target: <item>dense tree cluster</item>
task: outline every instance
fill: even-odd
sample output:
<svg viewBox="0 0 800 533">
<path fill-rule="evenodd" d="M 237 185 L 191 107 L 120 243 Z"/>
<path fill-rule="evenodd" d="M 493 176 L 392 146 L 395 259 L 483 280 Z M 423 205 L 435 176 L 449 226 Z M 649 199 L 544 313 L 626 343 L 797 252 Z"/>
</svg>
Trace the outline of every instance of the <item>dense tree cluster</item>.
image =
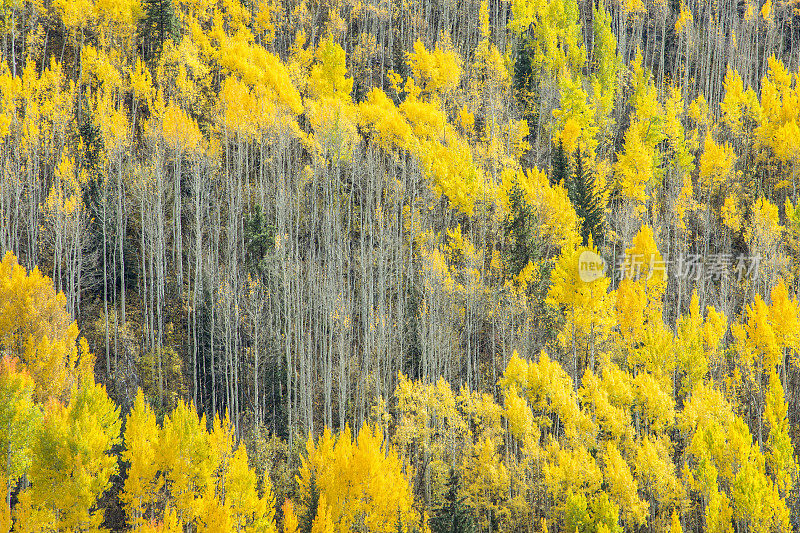
<svg viewBox="0 0 800 533">
<path fill-rule="evenodd" d="M 796 428 L 800 420 L 800 207 L 796 169 L 800 154 L 800 98 L 797 7 L 794 2 L 617 0 L 410 0 L 399 3 L 375 0 L 14 0 L 0 5 L 0 251 L 0 309 L 0 467 L 6 478 L 0 530 L 31 531 L 119 529 L 211 531 L 456 531 L 787 530 L 800 524 Z"/>
</svg>

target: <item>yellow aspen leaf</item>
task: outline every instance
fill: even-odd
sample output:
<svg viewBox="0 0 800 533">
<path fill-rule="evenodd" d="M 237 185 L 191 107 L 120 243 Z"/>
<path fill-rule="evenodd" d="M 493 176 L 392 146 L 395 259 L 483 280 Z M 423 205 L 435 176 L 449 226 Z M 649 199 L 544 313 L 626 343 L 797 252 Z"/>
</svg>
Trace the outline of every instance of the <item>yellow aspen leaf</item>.
<svg viewBox="0 0 800 533">
<path fill-rule="evenodd" d="M 64 405 L 52 399 L 46 404 L 42 430 L 33 441 L 33 456 L 37 459 L 32 462 L 29 474 L 33 506 L 53 511 L 56 518 L 56 529 L 97 531 L 103 519 L 103 512 L 97 508 L 96 502 L 111 485 L 111 476 L 117 473 L 117 459 L 109 452 L 119 441 L 120 424 L 119 410 L 100 385 L 85 381 L 80 387 L 73 390 L 68 404 Z"/>
<path fill-rule="evenodd" d="M 319 507 L 312 531 L 326 533 L 335 529 L 350 529 L 359 523 L 364 524 L 372 531 L 388 533 L 395 530 L 395 525 L 398 519 L 409 528 L 417 522 L 412 508 L 413 498 L 408 479 L 403 471 L 402 462 L 396 451 L 384 442 L 382 430 L 365 424 L 354 441 L 348 428 L 336 436 L 327 428 L 317 442 L 310 438 L 307 444 L 307 456 L 303 459 L 298 478 L 301 496 L 310 496 L 312 477 L 319 494 Z M 302 501 L 311 501 L 304 497 Z"/>
<path fill-rule="evenodd" d="M 432 52 L 427 50 L 421 40 L 414 42 L 413 52 L 407 52 L 407 63 L 411 70 L 424 95 L 434 95 L 446 93 L 456 88 L 460 82 L 461 74 L 461 61 L 454 51 L 445 51 L 438 47 Z"/>
<path fill-rule="evenodd" d="M 710 195 L 717 187 L 723 185 L 728 181 L 736 159 L 733 150 L 729 144 L 718 145 L 713 139 L 710 130 L 705 137 L 703 154 L 700 159 L 700 172 L 699 174 L 701 182 Z"/>
<path fill-rule="evenodd" d="M 612 498 L 619 506 L 623 518 L 628 524 L 640 526 L 646 524 L 649 508 L 649 504 L 638 497 L 638 485 L 632 474 L 628 465 L 614 443 L 607 443 L 603 459 L 604 467 L 604 478 L 609 487 L 609 491 Z"/>
<path fill-rule="evenodd" d="M 129 465 L 123 493 L 120 497 L 124 505 L 131 526 L 135 529 L 142 526 L 148 522 L 147 513 L 156 503 L 162 481 L 158 474 L 160 462 L 157 457 L 160 429 L 157 424 L 154 412 L 147 403 L 141 390 L 139 389 L 131 412 L 127 419 L 124 437 L 125 450 L 121 456 Z"/>
<path fill-rule="evenodd" d="M 199 147 L 202 137 L 196 122 L 184 112 L 172 103 L 167 106 L 162 119 L 163 121 L 163 131 L 164 137 L 168 144 L 173 150 L 191 153 L 195 152 Z"/>
<path fill-rule="evenodd" d="M 317 97 L 325 97 L 349 100 L 353 84 L 352 78 L 346 77 L 345 51 L 329 37 L 320 43 L 315 54 L 317 62 L 312 67 L 309 80 L 311 89 Z"/>
<path fill-rule="evenodd" d="M 17 261 L 16 257 L 8 251 L 0 264 L 0 346 L 10 355 L 18 358 L 35 381 L 35 399 L 41 402 L 52 396 L 67 399 L 72 386 L 92 377 L 94 361 L 84 342 L 80 341 L 78 327 L 66 311 L 66 299 L 63 293 L 56 293 L 51 280 L 41 274 L 36 267 L 29 273 Z"/>
<path fill-rule="evenodd" d="M 294 506 L 291 500 L 286 499 L 282 507 L 283 517 L 284 522 L 283 525 L 283 533 L 298 533 L 299 522 L 294 510 Z"/>
<path fill-rule="evenodd" d="M 729 193 L 725 198 L 721 211 L 722 220 L 724 225 L 737 234 L 742 227 L 742 215 L 739 209 L 739 201 L 738 196 L 734 193 Z"/>
<path fill-rule="evenodd" d="M 22 368 L 18 361 L 5 355 L 0 361 L 0 427 L 5 428 L 0 434 L 0 452 L 5 459 L 0 464 L 0 474 L 2 474 L 2 487 L 0 495 L 10 495 L 19 480 L 29 469 L 32 459 L 31 443 L 40 425 L 42 415 L 39 407 L 34 404 L 33 395 L 35 386 L 32 377 Z M 11 526 L 11 509 L 7 507 L 5 499 L 0 505 L 0 532 L 6 523 L 9 531 Z"/>
</svg>

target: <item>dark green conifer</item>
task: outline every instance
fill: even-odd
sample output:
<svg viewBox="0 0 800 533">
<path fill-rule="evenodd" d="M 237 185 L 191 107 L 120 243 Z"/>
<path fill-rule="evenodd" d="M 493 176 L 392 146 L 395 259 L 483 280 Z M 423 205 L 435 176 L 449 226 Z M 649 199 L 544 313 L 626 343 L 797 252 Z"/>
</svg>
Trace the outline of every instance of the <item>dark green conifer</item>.
<svg viewBox="0 0 800 533">
<path fill-rule="evenodd" d="M 246 262 L 248 269 L 252 272 L 257 272 L 261 274 L 264 272 L 264 260 L 270 250 L 274 248 L 275 234 L 275 227 L 267 224 L 260 205 L 256 205 L 252 214 L 247 215 L 244 222 L 244 234 L 246 258 Z"/>
<path fill-rule="evenodd" d="M 551 164 L 551 171 L 549 175 L 551 185 L 556 185 L 560 183 L 567 185 L 569 181 L 570 173 L 570 164 L 569 157 L 564 150 L 563 145 L 560 141 L 553 152 Z"/>
<path fill-rule="evenodd" d="M 514 93 L 517 100 L 522 110 L 523 118 L 527 120 L 531 129 L 533 129 L 536 121 L 536 108 L 535 103 L 537 98 L 536 81 L 536 75 L 533 62 L 534 52 L 534 41 L 529 32 L 525 32 L 521 37 L 516 46 L 516 59 L 514 65 L 513 81 Z"/>
<path fill-rule="evenodd" d="M 140 22 L 139 31 L 142 44 L 143 56 L 145 60 L 150 60 L 159 56 L 163 48 L 164 43 L 169 40 L 177 41 L 179 34 L 178 22 L 172 0 L 143 0 L 144 16 Z"/>
<path fill-rule="evenodd" d="M 465 503 L 465 499 L 458 496 L 458 489 L 459 481 L 454 469 L 451 468 L 447 486 L 448 487 L 444 502 L 437 510 L 435 515 L 430 521 L 430 526 L 432 533 L 472 533 L 476 530 L 470 508 Z"/>
<path fill-rule="evenodd" d="M 588 245 L 589 235 L 597 246 L 602 242 L 603 236 L 602 230 L 603 212 L 599 197 L 596 193 L 593 172 L 585 165 L 584 155 L 576 148 L 575 157 L 575 170 L 569 183 L 568 191 L 569 197 L 581 221 L 581 234 L 584 246 Z"/>
<path fill-rule="evenodd" d="M 515 179 L 509 195 L 509 211 L 503 225 L 504 233 L 508 247 L 504 258 L 508 276 L 516 276 L 531 261 L 535 261 L 539 255 L 539 244 L 536 233 L 536 218 L 525 197 L 524 192 Z"/>
<path fill-rule="evenodd" d="M 315 472 L 312 472 L 309 487 L 309 495 L 304 499 L 303 504 L 306 510 L 299 519 L 299 531 L 302 533 L 310 533 L 312 529 L 313 523 L 316 517 L 319 503 L 319 490 L 317 486 Z"/>
</svg>

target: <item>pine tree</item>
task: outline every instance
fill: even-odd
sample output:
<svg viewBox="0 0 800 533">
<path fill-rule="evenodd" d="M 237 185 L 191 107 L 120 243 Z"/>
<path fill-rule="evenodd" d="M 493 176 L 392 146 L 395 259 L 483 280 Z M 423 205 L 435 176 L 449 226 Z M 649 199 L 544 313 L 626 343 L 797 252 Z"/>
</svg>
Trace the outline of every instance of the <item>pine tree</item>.
<svg viewBox="0 0 800 533">
<path fill-rule="evenodd" d="M 265 271 L 263 261 L 269 250 L 274 247 L 275 233 L 275 227 L 266 224 L 266 217 L 262 214 L 262 209 L 260 205 L 256 205 L 252 214 L 247 215 L 244 224 L 244 235 L 245 239 L 247 267 L 252 271 L 262 273 Z"/>
<path fill-rule="evenodd" d="M 459 480 L 455 471 L 451 466 L 447 487 L 447 493 L 444 501 L 437 511 L 434 517 L 430 521 L 430 526 L 432 533 L 471 533 L 475 530 L 474 523 L 469 507 L 465 505 L 463 497 L 459 497 L 458 492 Z"/>
<path fill-rule="evenodd" d="M 523 118 L 527 120 L 532 130 L 535 125 L 538 118 L 536 111 L 537 87 L 535 81 L 533 39 L 527 31 L 520 39 L 517 45 L 517 56 L 514 64 L 513 81 L 513 85 L 516 98 L 523 110 Z"/>
<path fill-rule="evenodd" d="M 298 532 L 302 533 L 311 533 L 313 525 L 315 521 L 319 504 L 319 489 L 316 482 L 316 472 L 312 470 L 310 475 L 310 479 L 308 483 L 308 490 L 306 499 L 303 503 L 303 507 L 307 510 L 300 516 Z"/>
<path fill-rule="evenodd" d="M 569 182 L 570 170 L 570 164 L 568 155 L 565 153 L 562 142 L 560 140 L 555 149 L 552 157 L 550 177 L 550 184 L 554 186 L 560 183 L 566 184 Z"/>
<path fill-rule="evenodd" d="M 144 0 L 144 16 L 141 21 L 139 33 L 142 40 L 143 56 L 146 61 L 160 56 L 164 43 L 168 40 L 177 41 L 179 33 L 178 22 L 176 17 L 172 0 Z"/>
<path fill-rule="evenodd" d="M 507 275 L 516 276 L 532 261 L 536 260 L 539 255 L 539 244 L 536 238 L 536 218 L 525 197 L 524 192 L 515 179 L 509 195 L 509 212 L 506 217 L 503 227 L 505 236 L 510 243 L 506 255 L 506 261 Z"/>
<path fill-rule="evenodd" d="M 571 201 L 582 222 L 581 234 L 584 246 L 588 246 L 589 236 L 591 236 L 594 243 L 600 246 L 603 238 L 602 228 L 603 210 L 595 190 L 594 177 L 591 170 L 585 166 L 583 154 L 577 149 L 575 155 L 575 171 L 569 183 L 568 193 Z"/>
</svg>

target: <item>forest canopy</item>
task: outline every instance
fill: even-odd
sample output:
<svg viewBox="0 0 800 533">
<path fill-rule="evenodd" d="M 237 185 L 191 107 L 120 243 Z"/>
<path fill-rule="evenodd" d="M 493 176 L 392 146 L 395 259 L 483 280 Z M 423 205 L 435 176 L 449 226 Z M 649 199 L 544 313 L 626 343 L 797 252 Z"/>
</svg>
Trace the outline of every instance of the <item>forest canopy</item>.
<svg viewBox="0 0 800 533">
<path fill-rule="evenodd" d="M 0 451 L 3 479 L 0 531 L 71 531 L 496 532 L 786 531 L 800 528 L 800 303 L 800 203 L 796 169 L 800 155 L 800 7 L 795 0 L 592 0 L 10 0 L 0 4 Z"/>
</svg>

